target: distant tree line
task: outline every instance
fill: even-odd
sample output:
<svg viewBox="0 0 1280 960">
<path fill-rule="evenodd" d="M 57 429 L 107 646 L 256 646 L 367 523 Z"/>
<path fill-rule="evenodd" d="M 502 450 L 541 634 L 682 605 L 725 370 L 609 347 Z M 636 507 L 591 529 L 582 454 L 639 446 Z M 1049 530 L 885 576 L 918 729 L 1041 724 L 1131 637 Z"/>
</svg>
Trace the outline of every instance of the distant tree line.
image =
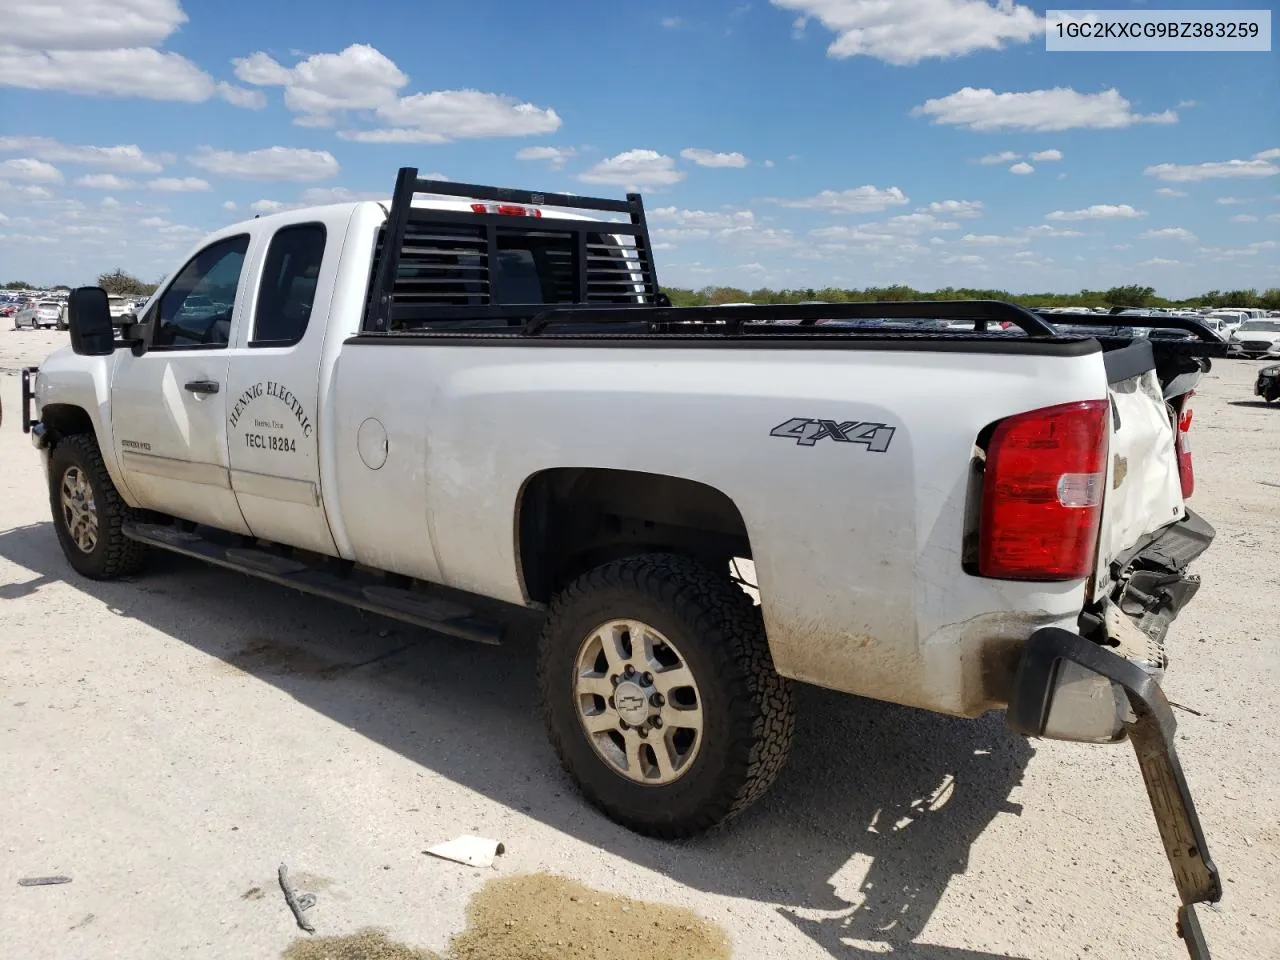
<svg viewBox="0 0 1280 960">
<path fill-rule="evenodd" d="M 158 283 L 148 283 L 118 268 L 110 272 L 102 274 L 97 278 L 97 284 L 110 294 L 131 295 L 150 295 L 158 287 Z M 67 284 L 57 284 L 49 287 L 20 280 L 15 280 L 0 284 L 0 289 L 8 290 L 37 289 L 60 290 L 70 290 Z"/>
<path fill-rule="evenodd" d="M 1090 307 L 1254 307 L 1280 311 L 1280 287 L 1273 287 L 1260 293 L 1255 289 L 1224 291 L 1212 290 L 1198 296 L 1177 300 L 1159 297 L 1153 287 L 1134 285 L 1115 287 L 1105 290 L 1082 290 L 1076 293 L 1047 293 L 1013 294 L 1004 290 L 947 287 L 932 291 L 919 291 L 904 285 L 860 289 L 816 288 L 774 290 L 769 288 L 749 290 L 734 287 L 708 286 L 696 290 L 670 287 L 663 288 L 675 306 L 700 306 L 749 301 L 758 304 L 788 304 L 811 300 L 828 302 L 996 299 L 1031 307 L 1085 306 Z"/>
</svg>

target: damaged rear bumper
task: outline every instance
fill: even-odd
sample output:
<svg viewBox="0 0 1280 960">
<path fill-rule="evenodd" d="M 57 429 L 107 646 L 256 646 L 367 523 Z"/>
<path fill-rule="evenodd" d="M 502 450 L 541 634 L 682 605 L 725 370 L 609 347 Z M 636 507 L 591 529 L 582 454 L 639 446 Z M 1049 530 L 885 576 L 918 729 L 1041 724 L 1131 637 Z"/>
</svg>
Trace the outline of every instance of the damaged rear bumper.
<svg viewBox="0 0 1280 960">
<path fill-rule="evenodd" d="M 1213 528 L 1189 510 L 1187 517 L 1115 561 L 1116 587 L 1093 614 L 1082 616 L 1082 634 L 1051 626 L 1036 631 L 1025 644 L 1007 714 L 1009 727 L 1027 736 L 1111 743 L 1128 737 L 1133 745 L 1181 902 L 1177 928 L 1193 960 L 1208 960 L 1209 954 L 1193 906 L 1198 903 L 1218 901 L 1223 893 L 1218 872 L 1212 861 L 1175 747 L 1176 720 L 1159 684 L 1165 665 L 1164 636 L 1171 621 L 1196 592 L 1200 581 L 1186 575 L 1187 565 L 1208 547 L 1214 535 Z"/>
<path fill-rule="evenodd" d="M 1067 664 L 1101 678 L 1123 692 L 1130 711 L 1122 726 L 1133 745 L 1182 904 L 1178 916 L 1178 934 L 1185 940 L 1191 960 L 1208 960 L 1210 955 L 1194 911 L 1195 903 L 1219 901 L 1223 892 L 1218 872 L 1210 857 L 1204 835 L 1175 747 L 1176 722 L 1168 702 L 1155 679 L 1140 666 L 1070 631 L 1052 627 L 1039 630 L 1029 639 L 1020 669 L 1014 699 L 1009 708 L 1009 726 L 1029 736 L 1043 736 L 1051 721 L 1059 673 Z"/>
</svg>

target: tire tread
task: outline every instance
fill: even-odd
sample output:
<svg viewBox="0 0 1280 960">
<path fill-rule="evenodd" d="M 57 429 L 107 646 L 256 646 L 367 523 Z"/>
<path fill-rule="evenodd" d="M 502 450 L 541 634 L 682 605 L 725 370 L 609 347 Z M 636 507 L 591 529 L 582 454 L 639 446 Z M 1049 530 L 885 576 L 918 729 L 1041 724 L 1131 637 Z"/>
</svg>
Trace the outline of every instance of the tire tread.
<svg viewBox="0 0 1280 960">
<path fill-rule="evenodd" d="M 574 580 L 554 598 L 539 643 L 539 687 L 550 739 L 562 765 L 592 802 L 614 819 L 637 832 L 669 840 L 691 836 L 736 817 L 767 792 L 785 764 L 794 735 L 795 719 L 791 683 L 775 671 L 760 613 L 746 594 L 725 575 L 721 576 L 701 561 L 677 554 L 657 553 L 632 556 L 597 567 Z M 562 732 L 550 719 L 551 669 L 554 655 L 556 626 L 571 610 L 595 594 L 620 588 L 658 600 L 689 626 L 696 637 L 712 639 L 707 651 L 720 668 L 717 672 L 729 706 L 734 737 L 727 749 L 729 760 L 718 794 L 704 803 L 698 815 L 678 822 L 654 822 L 621 815 L 574 773 Z"/>
</svg>

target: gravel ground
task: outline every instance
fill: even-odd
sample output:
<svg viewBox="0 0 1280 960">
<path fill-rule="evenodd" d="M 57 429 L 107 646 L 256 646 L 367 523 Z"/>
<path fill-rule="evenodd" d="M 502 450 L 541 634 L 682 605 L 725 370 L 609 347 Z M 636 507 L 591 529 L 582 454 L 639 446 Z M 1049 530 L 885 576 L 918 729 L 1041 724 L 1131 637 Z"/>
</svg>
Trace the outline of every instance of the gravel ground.
<svg viewBox="0 0 1280 960">
<path fill-rule="evenodd" d="M 323 937 L 379 927 L 404 945 L 443 952 L 464 923 L 468 900 L 491 878 L 547 871 L 603 891 L 690 909 L 729 933 L 735 958 L 896 956 L 924 960 L 994 960 L 1093 957 L 1169 960 L 1186 956 L 1172 930 L 1177 901 L 1131 749 L 1015 740 L 996 715 L 965 722 L 804 688 L 796 752 L 773 793 L 733 827 L 681 846 L 649 841 L 619 829 L 587 807 L 560 774 L 533 713 L 533 655 L 528 643 L 494 649 L 457 642 L 179 558 L 162 558 L 137 582 L 95 583 L 71 575 L 55 543 L 39 461 L 18 429 L 18 365 L 36 361 L 67 335 L 0 329 L 0 730 L 0 922 L 6 957 L 25 958 L 279 957 L 299 935 L 276 887 L 276 866 L 287 861 L 297 889 L 318 895 L 308 917 Z M 1200 389 L 1193 432 L 1198 483 L 1193 505 L 1218 528 L 1218 540 L 1197 568 L 1205 587 L 1174 628 L 1168 696 L 1198 713 L 1179 712 L 1179 747 L 1227 893 L 1219 909 L 1202 911 L 1204 929 L 1221 958 L 1280 957 L 1280 764 L 1280 663 L 1274 631 L 1280 588 L 1280 412 L 1252 400 L 1253 362 L 1221 361 Z M 470 869 L 422 855 L 427 845 L 467 832 L 503 840 L 508 850 L 492 870 Z M 70 875 L 63 886 L 17 887 L 20 876 Z M 657 927 L 647 957 L 670 956 Z"/>
</svg>

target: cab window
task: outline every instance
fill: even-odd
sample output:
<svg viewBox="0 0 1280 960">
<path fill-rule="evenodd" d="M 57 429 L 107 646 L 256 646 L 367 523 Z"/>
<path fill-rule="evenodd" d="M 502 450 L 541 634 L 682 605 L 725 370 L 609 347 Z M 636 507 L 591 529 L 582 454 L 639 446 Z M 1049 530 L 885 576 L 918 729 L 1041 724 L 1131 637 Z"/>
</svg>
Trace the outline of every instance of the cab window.
<svg viewBox="0 0 1280 960">
<path fill-rule="evenodd" d="M 251 347 L 282 346 L 298 343 L 305 334 L 316 295 L 318 278 L 325 250 L 326 230 L 322 224 L 312 223 L 283 227 L 272 237 L 265 261 L 256 306 Z"/>
<path fill-rule="evenodd" d="M 204 249 L 189 261 L 160 299 L 158 307 L 158 320 L 151 347 L 155 349 L 225 348 L 229 341 L 237 289 L 250 239 L 247 234 L 224 239 Z"/>
</svg>

